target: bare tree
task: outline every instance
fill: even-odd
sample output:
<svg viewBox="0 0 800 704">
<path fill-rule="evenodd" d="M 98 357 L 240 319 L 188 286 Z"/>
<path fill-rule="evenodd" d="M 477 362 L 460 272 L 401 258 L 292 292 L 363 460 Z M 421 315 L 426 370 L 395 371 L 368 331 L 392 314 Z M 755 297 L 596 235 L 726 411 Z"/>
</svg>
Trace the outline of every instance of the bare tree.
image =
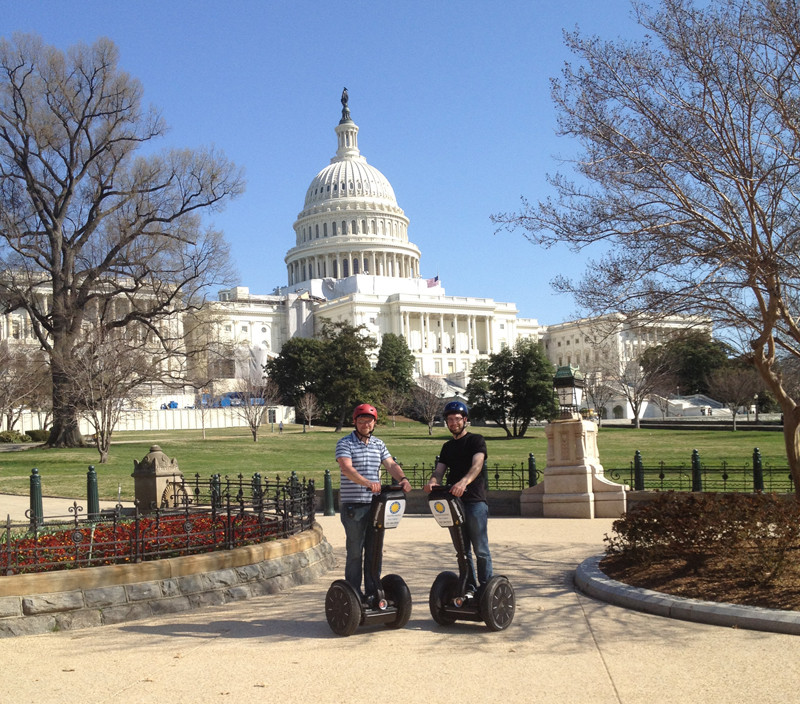
<svg viewBox="0 0 800 704">
<path fill-rule="evenodd" d="M 113 432 L 125 407 L 134 407 L 137 399 L 137 390 L 160 376 L 159 359 L 136 339 L 131 339 L 125 330 L 108 331 L 99 325 L 92 333 L 87 333 L 72 355 L 69 367 L 70 395 L 79 411 L 86 417 L 94 431 L 94 444 L 98 451 L 101 464 L 107 463 Z"/>
<path fill-rule="evenodd" d="M 585 389 L 586 397 L 588 401 L 594 409 L 597 416 L 598 426 L 602 425 L 603 414 L 607 405 L 617 394 L 615 388 L 604 379 L 604 375 L 600 371 L 594 370 L 585 375 Z"/>
<path fill-rule="evenodd" d="M 322 412 L 322 406 L 315 395 L 311 393 L 306 393 L 298 399 L 297 405 L 297 409 L 300 413 L 304 421 L 303 428 L 303 432 L 306 433 L 306 427 L 311 427 L 313 419 L 319 417 Z"/>
<path fill-rule="evenodd" d="M 391 416 L 392 420 L 392 427 L 396 427 L 396 416 L 404 411 L 408 406 L 410 402 L 409 395 L 393 387 L 386 390 L 381 397 L 381 403 L 387 414 Z"/>
<path fill-rule="evenodd" d="M 0 429 L 4 418 L 6 430 L 13 430 L 24 409 L 39 410 L 41 392 L 49 390 L 49 371 L 42 353 L 38 349 L 32 350 L 28 347 L 10 347 L 5 341 L 0 344 Z"/>
<path fill-rule="evenodd" d="M 236 402 L 232 406 L 238 415 L 246 421 L 252 435 L 254 442 L 258 442 L 258 433 L 269 408 L 278 404 L 280 397 L 278 388 L 274 381 L 254 371 L 250 376 L 237 379 L 236 384 Z"/>
<path fill-rule="evenodd" d="M 733 430 L 737 429 L 737 414 L 740 407 L 748 409 L 753 402 L 754 396 L 763 389 L 763 381 L 755 369 L 735 366 L 731 366 L 713 372 L 708 381 L 709 394 L 722 403 L 730 410 L 733 421 Z"/>
<path fill-rule="evenodd" d="M 629 360 L 609 359 L 605 365 L 604 378 L 610 382 L 626 400 L 631 407 L 635 428 L 640 428 L 641 415 L 646 401 L 652 398 L 657 389 L 662 389 L 672 375 L 672 371 L 667 362 L 661 358 L 648 359 L 641 357 Z"/>
<path fill-rule="evenodd" d="M 581 148 L 574 161 L 579 183 L 559 174 L 550 178 L 556 197 L 536 205 L 524 204 L 522 213 L 496 216 L 499 226 L 522 227 L 531 241 L 542 246 L 564 243 L 576 249 L 599 244 L 601 253 L 582 282 L 558 277 L 555 287 L 574 294 L 579 305 L 592 312 L 617 311 L 650 316 L 670 313 L 710 315 L 718 335 L 737 330 L 747 337 L 746 352 L 783 410 L 785 445 L 797 496 L 800 500 L 800 399 L 785 386 L 779 369 L 782 356 L 800 357 L 800 223 L 797 216 L 797 196 L 800 184 L 800 9 L 793 0 L 710 0 L 699 7 L 691 0 L 663 0 L 654 8 L 635 2 L 634 14 L 648 35 L 641 41 L 607 41 L 574 33 L 565 36 L 578 64 L 566 66 L 552 89 L 562 135 L 576 138 Z"/>
<path fill-rule="evenodd" d="M 186 346 L 191 352 L 188 356 L 186 380 L 196 393 L 195 410 L 200 419 L 203 437 L 205 441 L 207 420 L 213 408 L 219 403 L 221 390 L 225 389 L 222 380 L 236 378 L 235 366 L 236 350 L 233 340 L 224 340 L 220 338 L 222 315 L 218 308 L 208 305 L 198 311 L 188 312 L 183 319 L 184 335 Z"/>
<path fill-rule="evenodd" d="M 442 386 L 440 380 L 435 377 L 429 376 L 424 376 L 419 378 L 412 392 L 412 404 L 414 409 L 417 414 L 427 425 L 429 435 L 432 435 L 434 423 L 437 417 L 441 414 L 444 404 Z"/>
<path fill-rule="evenodd" d="M 16 35 L 13 41 L 0 40 L 0 311 L 25 310 L 35 336 L 49 357 L 53 391 L 53 424 L 48 444 L 55 446 L 80 446 L 77 400 L 71 396 L 70 371 L 87 323 L 92 317 L 110 331 L 136 324 L 145 331 L 147 341 L 174 355 L 185 355 L 179 321 L 180 313 L 201 307 L 208 287 L 231 283 L 228 250 L 221 233 L 202 227 L 200 213 L 218 208 L 243 189 L 239 171 L 215 150 L 136 154 L 138 149 L 164 134 L 167 126 L 156 110 L 142 107 L 143 86 L 118 67 L 118 51 L 112 42 L 102 38 L 90 46 L 76 45 L 66 52 L 44 45 L 36 36 Z"/>
</svg>

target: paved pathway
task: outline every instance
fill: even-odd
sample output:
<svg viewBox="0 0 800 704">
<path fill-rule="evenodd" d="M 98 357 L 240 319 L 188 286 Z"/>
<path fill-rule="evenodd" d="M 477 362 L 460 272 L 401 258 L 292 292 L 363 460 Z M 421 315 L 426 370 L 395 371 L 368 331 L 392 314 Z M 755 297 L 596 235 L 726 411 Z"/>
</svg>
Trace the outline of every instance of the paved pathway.
<svg viewBox="0 0 800 704">
<path fill-rule="evenodd" d="M 343 639 L 332 634 L 324 617 L 324 592 L 341 570 L 320 581 L 279 594 L 196 611 L 100 628 L 2 640 L 4 672 L 0 682 L 0 702 L 49 704 L 81 697 L 94 701 L 187 704 L 248 701 L 371 704 L 384 700 L 401 703 L 571 703 L 588 704 L 781 703 L 794 700 L 800 675 L 800 637 L 699 624 L 640 613 L 591 599 L 574 590 L 573 577 L 579 563 L 602 551 L 604 534 L 610 530 L 611 520 L 495 518 L 489 524 L 496 572 L 508 575 L 517 592 L 517 615 L 509 630 L 492 634 L 481 624 L 461 623 L 445 628 L 435 624 L 428 613 L 427 593 L 438 571 L 456 567 L 447 532 L 425 516 L 407 516 L 396 530 L 387 533 L 384 572 L 400 573 L 409 585 L 415 606 L 408 627 L 396 631 L 377 626 Z M 343 564 L 343 533 L 338 516 L 319 519 L 339 561 Z"/>
</svg>

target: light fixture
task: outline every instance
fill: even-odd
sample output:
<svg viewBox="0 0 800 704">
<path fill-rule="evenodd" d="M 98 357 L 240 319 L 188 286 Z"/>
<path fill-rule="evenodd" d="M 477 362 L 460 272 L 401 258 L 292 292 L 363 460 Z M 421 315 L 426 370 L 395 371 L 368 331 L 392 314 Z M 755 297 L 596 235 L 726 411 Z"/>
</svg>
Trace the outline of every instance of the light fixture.
<svg viewBox="0 0 800 704">
<path fill-rule="evenodd" d="M 560 406 L 562 418 L 570 418 L 577 413 L 582 403 L 585 384 L 584 378 L 578 367 L 574 367 L 570 365 L 558 367 L 553 380 L 554 392 Z"/>
</svg>

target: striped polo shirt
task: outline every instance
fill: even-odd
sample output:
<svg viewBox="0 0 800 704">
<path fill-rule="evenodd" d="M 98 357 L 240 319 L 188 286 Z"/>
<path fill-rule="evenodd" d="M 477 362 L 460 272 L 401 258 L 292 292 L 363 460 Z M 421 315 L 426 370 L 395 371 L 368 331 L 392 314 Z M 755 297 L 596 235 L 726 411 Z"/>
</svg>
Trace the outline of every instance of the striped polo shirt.
<svg viewBox="0 0 800 704">
<path fill-rule="evenodd" d="M 380 470 L 382 462 L 391 456 L 383 441 L 375 437 L 370 437 L 368 443 L 363 443 L 354 431 L 338 441 L 336 447 L 336 459 L 346 457 L 350 459 L 355 470 L 365 478 L 372 482 L 380 482 Z M 371 503 L 373 494 L 367 487 L 354 483 L 342 473 L 340 480 L 340 503 Z"/>
</svg>

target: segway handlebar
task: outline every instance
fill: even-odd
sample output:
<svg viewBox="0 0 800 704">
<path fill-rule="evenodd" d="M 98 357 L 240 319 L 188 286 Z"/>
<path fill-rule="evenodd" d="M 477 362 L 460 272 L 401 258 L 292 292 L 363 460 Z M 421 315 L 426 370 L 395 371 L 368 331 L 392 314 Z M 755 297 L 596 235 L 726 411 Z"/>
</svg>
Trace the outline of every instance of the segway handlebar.
<svg viewBox="0 0 800 704">
<path fill-rule="evenodd" d="M 463 505 L 461 499 L 450 493 L 451 485 L 438 485 L 431 487 L 431 492 L 428 498 L 429 507 L 433 516 L 441 527 L 447 527 L 461 525 L 464 521 L 464 516 Z"/>
</svg>

